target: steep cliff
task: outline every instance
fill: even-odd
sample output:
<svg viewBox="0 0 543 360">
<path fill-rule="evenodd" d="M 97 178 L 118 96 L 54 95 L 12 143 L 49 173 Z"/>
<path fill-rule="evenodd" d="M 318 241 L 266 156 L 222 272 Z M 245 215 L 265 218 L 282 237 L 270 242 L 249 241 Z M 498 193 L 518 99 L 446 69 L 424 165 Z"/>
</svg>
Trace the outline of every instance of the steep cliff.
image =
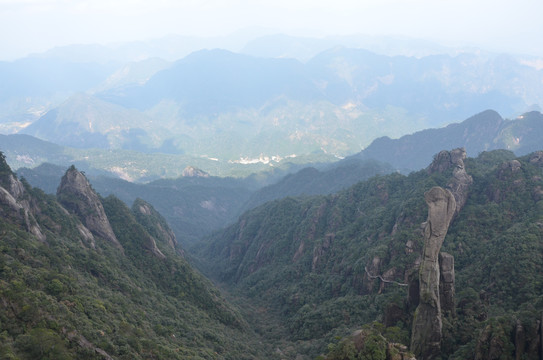
<svg viewBox="0 0 543 360">
<path fill-rule="evenodd" d="M 467 200 L 470 186 L 473 182 L 473 178 L 466 172 L 464 162 L 466 158 L 466 152 L 464 148 L 459 148 L 449 151 L 444 150 L 438 153 L 428 168 L 428 174 L 439 173 L 450 173 L 452 168 L 452 173 L 450 179 L 448 180 L 446 188 L 451 191 L 455 199 L 456 204 L 455 215 L 456 216 L 464 206 Z"/>
<path fill-rule="evenodd" d="M 151 204 L 141 199 L 136 199 L 132 206 L 132 212 L 140 224 L 142 224 L 153 238 L 155 242 L 154 247 L 157 247 L 157 242 L 159 248 L 162 248 L 162 251 L 169 252 L 177 250 L 182 253 L 182 249 L 178 247 L 176 237 L 173 231 L 169 226 L 165 219 L 159 214 Z"/>
<path fill-rule="evenodd" d="M 5 160 L 4 154 L 0 152 L 0 215 L 12 219 L 15 223 L 19 223 L 23 224 L 27 231 L 33 235 L 39 240 L 43 242 L 47 239 L 40 226 L 37 222 L 34 216 L 34 212 L 39 211 L 35 205 L 27 195 L 23 184 L 12 172 Z"/>
<path fill-rule="evenodd" d="M 425 194 L 425 200 L 428 206 L 428 217 L 424 232 L 424 247 L 421 265 L 419 271 L 419 286 L 420 292 L 419 303 L 413 321 L 411 344 L 411 349 L 417 357 L 424 360 L 429 359 L 435 359 L 440 355 L 442 331 L 440 288 L 439 253 L 456 208 L 456 203 L 453 196 L 449 191 L 439 187 L 434 187 Z"/>
<path fill-rule="evenodd" d="M 104 239 L 110 242 L 122 252 L 123 248 L 112 229 L 99 197 L 92 188 L 86 177 L 72 165 L 65 173 L 57 190 L 57 199 L 69 212 L 78 216 L 82 223 L 91 233 Z"/>
<path fill-rule="evenodd" d="M 362 325 L 376 320 L 383 323 L 398 342 L 409 344 L 413 313 L 421 298 L 434 298 L 434 316 L 440 306 L 443 331 L 434 342 L 442 357 L 453 359 L 474 359 L 478 348 L 477 340 L 491 320 L 499 313 L 504 335 L 503 358 L 511 358 L 513 351 L 521 352 L 512 345 L 513 341 L 535 360 L 532 349 L 537 349 L 540 314 L 543 310 L 541 244 L 543 224 L 543 177 L 540 152 L 519 159 L 507 151 L 482 152 L 477 158 L 465 158 L 461 149 L 436 155 L 431 171 L 424 170 L 405 176 L 398 174 L 375 177 L 333 195 L 312 197 L 290 197 L 265 204 L 242 215 L 237 223 L 203 241 L 194 252 L 209 261 L 203 269 L 233 294 L 241 294 L 259 315 L 265 313 L 266 322 L 258 329 L 283 340 L 277 345 L 284 354 L 290 351 L 291 358 L 310 359 L 325 351 L 336 335 L 347 336 Z M 451 193 L 446 220 L 430 219 L 438 224 L 450 222 L 443 246 L 425 249 L 420 224 L 428 219 L 428 208 L 423 195 L 436 185 Z M 425 256 L 432 253 L 433 287 L 422 294 L 419 288 L 418 269 L 423 259 L 423 251 Z M 509 338 L 518 319 L 525 332 L 518 331 L 517 340 Z M 440 232 L 439 226 L 426 224 L 430 234 Z M 462 178 L 468 179 L 455 188 L 449 185 Z M 465 203 L 460 212 L 454 194 Z M 486 340 L 482 339 L 479 349 L 485 349 Z M 457 212 L 453 222 L 447 217 Z M 408 295 L 412 302 L 406 303 Z"/>
<path fill-rule="evenodd" d="M 149 208 L 151 221 L 145 225 L 138 222 L 134 213 L 120 200 L 112 196 L 100 200 L 106 217 L 117 240 L 123 245 L 124 252 L 119 251 L 116 244 L 94 231 L 95 235 L 79 220 L 80 212 L 97 210 L 89 206 L 93 196 L 88 189 L 82 175 L 71 170 L 60 188 L 59 197 L 73 197 L 62 206 L 54 198 L 14 177 L 9 168 L 0 162 L 0 192 L 3 196 L 0 201 L 0 359 L 142 359 L 153 358 L 176 359 L 269 359 L 274 357 L 261 355 L 265 346 L 249 330 L 237 310 L 224 299 L 213 285 L 192 268 L 189 263 L 170 248 L 165 239 L 171 230 L 163 225 L 154 234 L 164 230 L 163 238 L 152 244 L 155 224 L 164 220 Z M 24 215 L 25 201 L 36 225 L 48 238 L 44 241 L 28 230 Z M 159 256 L 160 246 L 166 251 Z M 87 246 L 95 239 L 95 247 Z"/>
</svg>

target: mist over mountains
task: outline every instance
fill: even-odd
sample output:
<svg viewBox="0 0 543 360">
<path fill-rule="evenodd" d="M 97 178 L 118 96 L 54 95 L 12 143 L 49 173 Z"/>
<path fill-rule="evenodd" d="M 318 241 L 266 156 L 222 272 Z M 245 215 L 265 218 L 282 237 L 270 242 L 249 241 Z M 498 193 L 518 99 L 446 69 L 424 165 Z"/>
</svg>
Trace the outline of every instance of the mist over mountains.
<svg viewBox="0 0 543 360">
<path fill-rule="evenodd" d="M 507 117 L 516 116 L 542 103 L 542 73 L 535 58 L 470 51 L 456 52 L 432 44 L 405 39 L 337 38 L 312 39 L 276 35 L 238 42 L 229 49 L 199 50 L 166 60 L 148 56 L 162 55 L 166 40 L 157 41 L 154 48 L 148 43 L 147 52 L 138 53 L 135 49 L 142 44 L 127 44 L 116 48 L 131 55 L 124 58 L 113 54 L 106 58 L 107 49 L 99 46 L 80 46 L 55 49 L 47 53 L 11 62 L 0 63 L 0 70 L 5 76 L 0 95 L 0 128 L 5 133 L 26 133 L 61 145 L 82 148 L 123 149 L 203 156 L 223 161 L 242 162 L 259 161 L 260 157 L 300 156 L 315 153 L 339 157 L 351 155 L 366 148 L 376 137 L 386 136 L 395 138 L 423 129 L 461 121 L 486 109 L 493 109 Z M 395 54 L 386 50 L 386 44 L 404 44 Z M 184 40 L 171 38 L 172 50 Z M 376 52 L 359 48 L 365 44 Z M 412 44 L 412 52 L 403 51 Z M 133 61 L 141 55 L 146 59 Z"/>
<path fill-rule="evenodd" d="M 543 60 L 532 57 L 446 48 L 429 42 L 400 38 L 359 36 L 315 38 L 270 35 L 257 37 L 241 33 L 223 38 L 167 37 L 159 40 L 109 45 L 73 45 L 0 65 L 0 162 L 0 359 L 275 359 L 279 360 L 416 359 L 518 359 L 539 360 L 542 348 L 543 198 Z M 417 324 L 431 323 L 418 308 L 429 301 L 438 328 L 421 335 Z M 435 278 L 424 277 L 427 251 L 434 255 Z M 436 235 L 444 245 L 427 250 L 427 240 Z M 428 284 L 433 287 L 432 294 L 423 292 Z M 429 193 L 445 195 L 431 200 Z M 418 349 L 431 347 L 431 355 Z"/>
</svg>

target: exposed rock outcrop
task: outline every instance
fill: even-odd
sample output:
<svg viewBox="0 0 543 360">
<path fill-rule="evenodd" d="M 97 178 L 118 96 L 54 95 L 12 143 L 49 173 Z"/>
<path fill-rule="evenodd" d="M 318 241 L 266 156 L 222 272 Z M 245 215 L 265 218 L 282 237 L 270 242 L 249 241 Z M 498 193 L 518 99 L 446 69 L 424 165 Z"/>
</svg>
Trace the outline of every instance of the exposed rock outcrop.
<svg viewBox="0 0 543 360">
<path fill-rule="evenodd" d="M 376 275 L 380 274 L 381 268 L 381 264 L 382 260 L 379 256 L 375 256 L 372 260 L 365 268 L 365 272 L 363 280 L 363 294 L 369 294 L 373 292 L 375 282 L 378 277 Z"/>
<path fill-rule="evenodd" d="M 530 155 L 529 160 L 530 163 L 540 167 L 543 167 L 543 151 L 536 151 Z"/>
<path fill-rule="evenodd" d="M 454 301 L 455 295 L 455 281 L 454 258 L 453 256 L 447 253 L 441 252 L 439 255 L 440 277 L 440 281 L 439 285 L 440 291 L 440 302 L 442 314 L 447 314 L 453 316 L 455 315 L 455 305 Z"/>
<path fill-rule="evenodd" d="M 206 178 L 209 177 L 209 174 L 202 170 L 194 167 L 192 166 L 187 166 L 183 171 L 181 175 L 184 177 L 202 177 Z"/>
<path fill-rule="evenodd" d="M 145 241 L 143 245 L 144 249 L 148 251 L 152 254 L 162 259 L 166 258 L 166 257 L 160 250 L 157 246 L 155 239 L 151 236 L 146 236 L 146 237 Z"/>
<path fill-rule="evenodd" d="M 159 241 L 172 250 L 175 250 L 177 242 L 176 237 L 172 229 L 167 224 L 165 220 L 161 219 L 161 215 L 148 203 L 138 198 L 134 204 L 133 209 L 137 214 L 138 221 L 144 225 L 151 234 L 154 237 Z"/>
<path fill-rule="evenodd" d="M 447 189 L 449 189 L 455 198 L 456 204 L 455 215 L 457 215 L 466 203 L 468 196 L 469 188 L 473 181 L 472 177 L 465 172 L 464 161 L 466 158 L 466 152 L 464 148 L 458 148 L 450 151 L 442 151 L 438 153 L 431 164 L 427 169 L 429 174 L 436 173 L 442 173 L 452 168 L 452 176 L 447 185 Z"/>
<path fill-rule="evenodd" d="M 440 291 L 439 287 L 440 273 L 438 256 L 451 220 L 457 208 L 455 199 L 451 191 L 438 187 L 434 187 L 424 194 L 428 208 L 428 217 L 424 232 L 424 247 L 422 260 L 419 272 L 420 297 L 418 306 L 414 316 L 411 343 L 411 350 L 420 359 L 436 359 L 440 353 L 442 330 Z"/>
<path fill-rule="evenodd" d="M 482 331 L 477 342 L 475 352 L 475 360 L 496 360 L 502 358 L 507 358 L 507 354 L 506 349 L 507 335 L 502 327 L 498 324 L 489 324 Z"/>
<path fill-rule="evenodd" d="M 503 180 L 505 180 L 512 176 L 511 175 L 516 173 L 522 168 L 522 164 L 518 160 L 514 159 L 503 163 L 500 167 L 498 174 L 498 179 Z"/>
<path fill-rule="evenodd" d="M 83 335 L 79 334 L 75 329 L 67 334 L 67 338 L 71 341 L 76 343 L 82 348 L 87 349 L 98 354 L 102 359 L 107 360 L 115 360 L 107 352 L 100 348 L 99 348 L 86 339 Z M 64 333 L 64 328 L 63 331 Z"/>
<path fill-rule="evenodd" d="M 93 235 L 98 236 L 110 242 L 116 247 L 122 251 L 124 251 L 122 246 L 119 242 L 114 233 L 105 212 L 99 197 L 92 188 L 86 177 L 72 165 L 65 173 L 57 190 L 57 198 L 60 204 L 64 206 L 68 211 L 76 215 L 82 223 Z"/>
<path fill-rule="evenodd" d="M 33 215 L 31 203 L 25 196 L 25 190 L 23 184 L 11 173 L 5 175 L 0 187 L 0 204 L 4 204 L 14 211 L 10 212 L 11 216 L 15 216 L 17 222 L 24 223 L 27 231 L 33 235 L 40 241 L 44 242 L 47 238 L 43 233 L 41 228 Z M 2 167 L 7 169 L 9 168 L 5 162 L 5 161 L 2 157 Z M 2 212 L 0 209 L 0 215 Z"/>
</svg>

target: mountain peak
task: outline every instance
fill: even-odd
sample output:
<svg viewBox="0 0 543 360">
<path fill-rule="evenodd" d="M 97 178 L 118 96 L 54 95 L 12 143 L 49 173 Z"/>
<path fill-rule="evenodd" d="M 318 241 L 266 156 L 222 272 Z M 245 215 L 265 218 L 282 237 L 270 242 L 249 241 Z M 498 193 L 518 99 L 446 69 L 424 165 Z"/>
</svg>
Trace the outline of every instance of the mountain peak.
<svg viewBox="0 0 543 360">
<path fill-rule="evenodd" d="M 116 238 L 105 212 L 99 197 L 91 186 L 84 174 L 80 172 L 72 165 L 65 173 L 57 190 L 57 199 L 68 211 L 78 216 L 82 223 L 94 234 L 114 244 L 114 246 L 123 251 L 123 247 Z"/>
<path fill-rule="evenodd" d="M 440 152 L 435 156 L 433 161 L 427 169 L 428 174 L 439 173 L 444 173 L 452 168 L 452 175 L 447 184 L 447 188 L 451 191 L 455 199 L 455 207 L 456 205 L 455 215 L 457 215 L 465 204 L 467 200 L 469 189 L 474 179 L 465 171 L 464 161 L 466 158 L 466 150 L 463 148 L 457 148 L 450 151 L 445 150 Z"/>
<path fill-rule="evenodd" d="M 209 177 L 209 174 L 206 172 L 202 170 L 192 166 L 188 166 L 183 170 L 182 175 L 184 177 L 205 177 L 205 178 Z"/>
</svg>

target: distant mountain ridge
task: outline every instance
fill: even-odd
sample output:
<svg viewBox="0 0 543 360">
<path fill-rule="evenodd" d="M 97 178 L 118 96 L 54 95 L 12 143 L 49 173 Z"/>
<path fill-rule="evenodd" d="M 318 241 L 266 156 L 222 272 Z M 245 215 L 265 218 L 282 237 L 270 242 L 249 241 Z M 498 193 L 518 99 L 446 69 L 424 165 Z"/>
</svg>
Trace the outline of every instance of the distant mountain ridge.
<svg viewBox="0 0 543 360">
<path fill-rule="evenodd" d="M 20 133 L 31 135 L 43 139 L 53 139 L 57 143 L 66 146 L 81 148 L 95 147 L 102 148 L 119 148 L 122 144 L 124 148 L 138 147 L 145 148 L 144 142 L 153 137 L 145 131 L 153 128 L 153 120 L 140 112 L 102 101 L 92 96 L 81 93 L 71 97 L 57 108 L 49 112 L 29 126 L 23 129 Z"/>
<path fill-rule="evenodd" d="M 538 150 L 543 138 L 543 114 L 537 111 L 526 113 L 513 120 L 505 120 L 496 111 L 488 110 L 471 117 L 460 123 L 451 124 L 443 128 L 429 129 L 420 131 L 410 135 L 406 135 L 398 139 L 392 139 L 385 137 L 376 139 L 364 150 L 353 156 L 353 158 L 374 159 L 390 164 L 396 169 L 407 171 L 417 170 L 425 166 L 431 159 L 431 154 L 435 154 L 444 148 L 464 147 L 468 153 L 477 154 L 486 151 L 501 149 L 511 150 L 520 156 Z"/>
<path fill-rule="evenodd" d="M 490 108 L 508 116 L 519 114 L 534 105 L 543 104 L 541 72 L 527 62 L 511 56 L 463 53 L 455 55 L 435 55 L 418 58 L 403 56 L 388 56 L 361 49 L 336 47 L 320 52 L 304 63 L 291 58 L 264 58 L 218 49 L 197 51 L 171 64 L 146 61 L 117 70 L 99 84 L 92 86 L 93 97 L 87 97 L 88 105 L 79 98 L 73 98 L 57 106 L 41 106 L 42 111 L 49 110 L 35 125 L 15 123 L 23 131 L 63 145 L 72 145 L 70 134 L 75 139 L 81 138 L 81 131 L 68 117 L 70 104 L 78 103 L 76 118 L 93 118 L 96 127 L 91 131 L 85 131 L 83 147 L 135 149 L 150 152 L 163 152 L 211 157 L 227 161 L 242 161 L 246 158 L 300 156 L 320 152 L 341 157 L 355 154 L 379 136 L 398 137 L 419 130 L 451 123 Z M 68 129 L 65 133 L 49 131 L 60 125 Z M 114 122 L 117 116 L 122 125 L 118 128 Z"/>
<path fill-rule="evenodd" d="M 103 195 L 113 194 L 129 204 L 140 196 L 164 214 L 182 243 L 193 243 L 203 236 L 226 225 L 237 218 L 242 213 L 266 202 L 290 196 L 330 194 L 344 189 L 370 177 L 398 171 L 405 173 L 418 170 L 433 159 L 431 154 L 437 154 L 444 145 L 453 148 L 461 147 L 474 154 L 497 149 L 513 150 L 518 155 L 523 155 L 539 148 L 543 135 L 543 115 L 538 112 L 527 113 L 515 120 L 504 120 L 496 111 L 488 110 L 459 123 L 436 129 L 429 129 L 394 140 L 387 138 L 377 139 L 366 149 L 360 153 L 332 164 L 316 164 L 311 167 L 293 164 L 290 173 L 278 171 L 273 175 L 257 175 L 247 178 L 219 178 L 215 176 L 186 177 L 181 175 L 199 174 L 206 175 L 201 170 L 189 168 L 178 172 L 179 178 L 158 180 L 145 184 L 136 184 L 106 176 L 97 176 L 95 169 L 90 172 L 93 185 Z M 51 193 L 55 193 L 57 184 L 67 166 L 43 165 L 34 169 L 21 169 L 19 173 L 34 186 L 38 186 Z M 65 156 L 61 147 L 40 147 L 38 151 L 25 156 L 29 159 L 43 152 Z M 26 150 L 18 149 L 19 155 L 23 151 L 30 151 L 31 147 L 27 146 Z M 14 144 L 21 145 L 21 139 Z M 6 139 L 22 137 L 18 135 Z M 48 144 L 39 140 L 38 144 Z"/>
</svg>

